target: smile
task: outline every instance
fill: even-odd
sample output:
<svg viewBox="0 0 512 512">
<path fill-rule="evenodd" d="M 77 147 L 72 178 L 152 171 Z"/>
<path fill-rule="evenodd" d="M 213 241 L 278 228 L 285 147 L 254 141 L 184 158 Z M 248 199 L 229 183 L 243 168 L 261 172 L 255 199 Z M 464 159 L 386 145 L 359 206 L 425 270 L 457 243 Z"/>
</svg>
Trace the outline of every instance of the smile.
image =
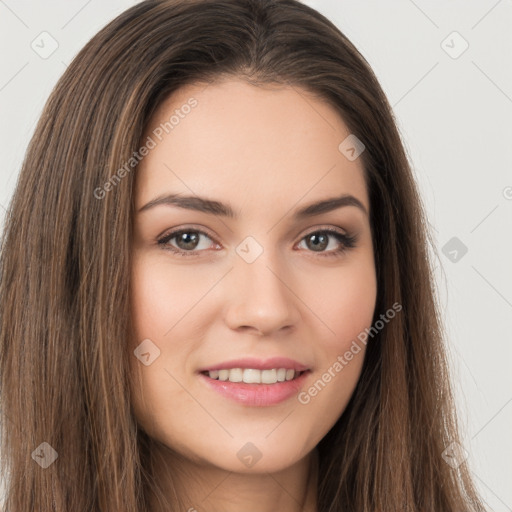
<svg viewBox="0 0 512 512">
<path fill-rule="evenodd" d="M 298 371 L 284 368 L 259 370 L 248 368 L 244 369 L 238 368 L 204 371 L 198 374 L 203 383 L 210 389 L 223 397 L 242 405 L 252 407 L 265 407 L 277 405 L 288 400 L 297 395 L 304 386 L 311 372 L 310 370 Z M 230 380 L 232 371 L 235 382 Z M 284 380 L 278 380 L 278 372 L 279 378 L 283 379 L 284 370 Z M 221 375 L 225 380 L 220 380 Z M 242 380 L 237 380 L 241 376 Z"/>
<path fill-rule="evenodd" d="M 203 372 L 203 374 L 207 375 L 212 379 L 222 381 L 228 381 L 233 383 L 262 384 L 275 384 L 279 382 L 291 381 L 299 376 L 302 372 L 293 369 L 279 368 L 267 369 L 263 370 L 248 368 L 233 368 L 231 369 L 226 369 L 207 371 Z"/>
</svg>

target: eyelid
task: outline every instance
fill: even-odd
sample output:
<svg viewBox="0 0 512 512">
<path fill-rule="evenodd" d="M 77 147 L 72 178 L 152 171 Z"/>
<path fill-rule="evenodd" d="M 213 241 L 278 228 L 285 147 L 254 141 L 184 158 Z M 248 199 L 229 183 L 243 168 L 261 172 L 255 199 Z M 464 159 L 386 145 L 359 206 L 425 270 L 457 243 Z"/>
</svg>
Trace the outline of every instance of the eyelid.
<svg viewBox="0 0 512 512">
<path fill-rule="evenodd" d="M 167 229 L 155 238 L 157 239 L 161 239 L 166 236 L 171 234 L 175 235 L 181 232 L 186 231 L 196 231 L 206 235 L 214 240 L 215 240 L 215 235 L 207 228 L 201 225 L 196 225 L 192 224 L 190 225 L 186 224 L 180 227 L 172 228 Z"/>
<path fill-rule="evenodd" d="M 206 236 L 215 244 L 222 247 L 214 235 L 212 235 L 209 229 L 202 226 L 194 225 L 186 225 L 178 228 L 172 228 L 166 231 L 161 235 L 157 237 L 157 243 L 162 245 L 164 249 L 169 250 L 176 254 L 193 257 L 199 256 L 203 253 L 211 249 L 194 250 L 186 251 L 173 246 L 171 249 L 165 247 L 168 242 L 184 232 L 195 232 Z M 319 251 L 317 254 L 321 256 L 330 256 L 348 250 L 352 245 L 357 242 L 358 236 L 350 233 L 341 228 L 330 225 L 318 225 L 310 228 L 304 233 L 294 245 L 300 244 L 307 236 L 316 233 L 327 233 L 336 238 L 336 234 L 342 238 L 337 241 L 342 244 L 342 248 L 328 251 Z M 316 251 L 306 251 L 314 254 Z"/>
<path fill-rule="evenodd" d="M 199 225 L 184 225 L 186 226 L 166 230 L 155 239 L 160 240 L 168 235 L 171 235 L 175 236 L 183 232 L 190 231 L 195 231 L 205 235 L 212 239 L 216 243 L 220 245 L 216 238 L 209 229 Z M 310 228 L 302 235 L 298 242 L 302 241 L 302 239 L 310 234 L 321 231 L 334 232 L 349 237 L 350 233 L 340 228 L 330 225 L 318 225 Z"/>
<path fill-rule="evenodd" d="M 298 244 L 302 243 L 309 235 L 319 233 L 327 234 L 336 239 L 341 246 L 340 248 L 328 251 L 320 251 L 316 253 L 317 256 L 324 257 L 336 257 L 341 255 L 357 246 L 359 239 L 359 235 L 355 232 L 350 232 L 344 229 L 330 225 L 319 225 L 311 228 L 305 233 L 301 237 L 297 243 Z M 309 254 L 315 254 L 315 251 L 305 251 Z"/>
<path fill-rule="evenodd" d="M 217 246 L 222 246 L 211 233 L 208 229 L 202 226 L 186 225 L 184 227 L 172 228 L 170 230 L 166 230 L 163 234 L 157 237 L 157 243 L 162 245 L 164 249 L 168 242 L 184 232 L 194 232 L 207 237 Z M 187 253 L 187 255 L 194 256 L 207 251 L 208 250 L 197 250 L 185 251 L 175 247 L 168 249 L 172 252 L 184 254 Z"/>
<path fill-rule="evenodd" d="M 340 234 L 346 236 L 350 236 L 350 233 L 343 229 L 335 226 L 329 225 L 319 225 L 311 228 L 306 231 L 302 236 L 300 240 L 302 240 L 302 239 L 310 234 L 323 231 L 328 232 L 332 232 Z"/>
</svg>

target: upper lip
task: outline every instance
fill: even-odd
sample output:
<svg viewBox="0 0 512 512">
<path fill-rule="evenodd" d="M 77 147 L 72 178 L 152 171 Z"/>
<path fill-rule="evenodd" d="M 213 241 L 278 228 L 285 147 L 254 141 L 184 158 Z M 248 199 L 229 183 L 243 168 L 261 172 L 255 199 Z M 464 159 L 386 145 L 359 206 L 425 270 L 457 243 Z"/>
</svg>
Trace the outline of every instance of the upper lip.
<svg viewBox="0 0 512 512">
<path fill-rule="evenodd" d="M 219 363 L 200 369 L 199 372 L 212 371 L 217 370 L 238 368 L 249 369 L 257 369 L 261 370 L 278 368 L 292 369 L 299 371 L 304 371 L 309 369 L 309 367 L 289 358 L 283 357 L 274 357 L 266 359 L 244 358 L 236 359 Z"/>
</svg>

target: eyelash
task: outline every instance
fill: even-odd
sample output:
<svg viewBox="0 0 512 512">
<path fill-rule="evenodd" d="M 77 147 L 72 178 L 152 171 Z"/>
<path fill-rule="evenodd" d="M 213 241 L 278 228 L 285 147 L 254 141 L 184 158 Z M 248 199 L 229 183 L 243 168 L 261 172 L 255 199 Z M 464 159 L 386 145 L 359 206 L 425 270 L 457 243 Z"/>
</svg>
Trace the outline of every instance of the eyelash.
<svg viewBox="0 0 512 512">
<path fill-rule="evenodd" d="M 331 228 L 319 229 L 308 233 L 299 241 L 301 242 L 309 236 L 316 234 L 327 234 L 332 236 L 340 242 L 340 248 L 334 250 L 323 252 L 323 251 L 316 253 L 321 257 L 339 257 L 347 251 L 355 246 L 357 241 L 357 237 L 344 234 Z M 195 233 L 206 236 L 216 243 L 217 243 L 209 234 L 199 229 L 190 228 L 186 228 L 173 231 L 165 235 L 156 241 L 161 245 L 163 250 L 168 250 L 179 256 L 188 257 L 198 257 L 200 252 L 204 250 L 195 250 L 185 251 L 170 245 L 167 245 L 169 241 L 184 233 Z M 314 253 L 316 251 L 308 251 Z"/>
</svg>

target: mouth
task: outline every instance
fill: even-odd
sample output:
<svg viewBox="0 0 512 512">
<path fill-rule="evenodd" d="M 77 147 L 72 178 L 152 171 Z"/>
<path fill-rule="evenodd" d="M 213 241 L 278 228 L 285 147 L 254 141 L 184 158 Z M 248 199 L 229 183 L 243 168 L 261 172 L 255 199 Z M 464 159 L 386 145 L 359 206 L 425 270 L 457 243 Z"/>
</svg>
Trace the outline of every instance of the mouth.
<svg viewBox="0 0 512 512">
<path fill-rule="evenodd" d="M 208 390 L 213 392 L 229 402 L 248 407 L 266 407 L 284 404 L 291 399 L 298 396 L 299 392 L 306 385 L 311 369 L 298 370 L 283 367 L 262 369 L 236 367 L 201 371 L 197 374 Z"/>
<path fill-rule="evenodd" d="M 252 384 L 266 384 L 271 385 L 295 380 L 308 371 L 310 370 L 299 371 L 292 368 L 286 368 L 274 368 L 261 370 L 254 368 L 229 368 L 217 370 L 203 371 L 200 373 L 213 380 L 224 382 Z"/>
</svg>

